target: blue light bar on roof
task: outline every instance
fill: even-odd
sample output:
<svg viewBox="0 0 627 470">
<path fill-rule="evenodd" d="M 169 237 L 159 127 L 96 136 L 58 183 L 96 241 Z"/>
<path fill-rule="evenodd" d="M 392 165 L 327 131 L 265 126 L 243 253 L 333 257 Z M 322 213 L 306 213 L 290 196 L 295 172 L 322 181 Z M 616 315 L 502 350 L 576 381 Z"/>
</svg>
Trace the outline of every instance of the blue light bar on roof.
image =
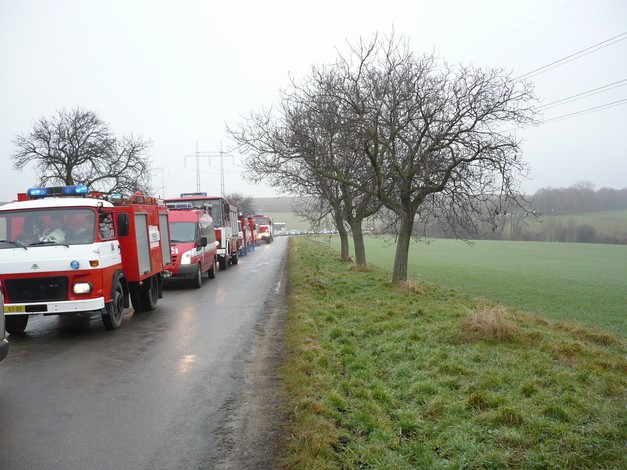
<svg viewBox="0 0 627 470">
<path fill-rule="evenodd" d="M 193 193 L 182 193 L 181 192 L 180 197 L 201 196 L 207 196 L 207 193 L 205 192 L 197 192 Z"/>
<path fill-rule="evenodd" d="M 70 196 L 85 196 L 90 192 L 86 185 L 75 185 L 73 186 L 52 187 L 36 188 L 29 188 L 27 191 L 27 196 L 32 199 L 49 197 Z"/>
</svg>

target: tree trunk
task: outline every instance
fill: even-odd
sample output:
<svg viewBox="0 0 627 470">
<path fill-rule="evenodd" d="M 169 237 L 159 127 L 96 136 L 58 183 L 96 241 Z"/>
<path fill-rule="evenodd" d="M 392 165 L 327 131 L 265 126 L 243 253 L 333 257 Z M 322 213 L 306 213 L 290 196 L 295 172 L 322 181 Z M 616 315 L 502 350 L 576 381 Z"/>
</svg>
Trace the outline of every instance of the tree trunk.
<svg viewBox="0 0 627 470">
<path fill-rule="evenodd" d="M 397 243 L 392 278 L 392 283 L 398 285 L 407 280 L 408 260 L 409 245 L 411 241 L 413 226 L 415 215 L 413 212 L 408 215 L 402 215 L 400 219 L 400 228 Z"/>
<path fill-rule="evenodd" d="M 342 260 L 346 261 L 350 260 L 349 247 L 348 235 L 346 230 L 344 226 L 344 221 L 342 217 L 335 216 L 335 222 L 338 232 L 340 239 L 341 245 L 340 252 L 340 256 Z M 335 211 L 336 215 L 339 212 Z"/>
<path fill-rule="evenodd" d="M 366 266 L 366 256 L 364 240 L 362 227 L 361 222 L 353 219 L 348 221 L 351 227 L 355 251 L 355 261 L 358 266 Z"/>
</svg>

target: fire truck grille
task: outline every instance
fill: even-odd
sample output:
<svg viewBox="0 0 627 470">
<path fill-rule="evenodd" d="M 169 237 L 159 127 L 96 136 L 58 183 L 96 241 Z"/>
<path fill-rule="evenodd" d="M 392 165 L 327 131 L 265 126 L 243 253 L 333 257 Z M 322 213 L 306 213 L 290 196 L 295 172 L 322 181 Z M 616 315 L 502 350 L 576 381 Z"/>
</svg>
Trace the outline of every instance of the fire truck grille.
<svg viewBox="0 0 627 470">
<path fill-rule="evenodd" d="M 36 302 L 59 301 L 67 300 L 68 294 L 68 287 L 69 281 L 67 277 L 48 277 L 46 278 L 16 279 L 7 279 L 5 282 L 6 291 L 8 299 L 13 303 L 24 302 Z"/>
</svg>

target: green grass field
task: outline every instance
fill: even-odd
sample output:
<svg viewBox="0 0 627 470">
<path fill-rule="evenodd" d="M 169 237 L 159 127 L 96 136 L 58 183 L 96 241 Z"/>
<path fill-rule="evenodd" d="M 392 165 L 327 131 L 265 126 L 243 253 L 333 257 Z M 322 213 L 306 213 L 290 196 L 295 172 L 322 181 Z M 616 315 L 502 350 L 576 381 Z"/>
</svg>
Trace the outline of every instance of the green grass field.
<svg viewBox="0 0 627 470">
<path fill-rule="evenodd" d="M 602 331 L 555 322 L 469 297 L 459 287 L 465 277 L 468 291 L 489 284 L 496 293 L 509 290 L 522 302 L 525 296 L 536 297 L 545 283 L 562 290 L 564 283 L 575 283 L 574 292 L 588 285 L 586 269 L 607 270 L 601 264 L 613 260 L 609 277 L 617 286 L 616 257 L 624 257 L 626 251 L 596 246 L 580 252 L 577 247 L 518 244 L 478 244 L 472 249 L 450 241 L 412 248 L 413 270 L 431 281 L 430 269 L 452 284 L 458 292 L 432 283 L 413 282 L 401 289 L 390 284 L 391 272 L 375 265 L 363 270 L 348 262 L 342 262 L 324 238 L 291 237 L 288 257 L 290 285 L 289 308 L 285 338 L 286 356 L 281 371 L 287 421 L 285 468 L 312 469 L 613 469 L 626 468 L 625 447 L 627 440 L 627 366 L 624 340 Z M 546 305 L 572 301 L 564 293 Z M 370 240 L 369 251 L 381 247 L 381 240 Z M 393 251 L 389 248 L 379 249 L 383 261 Z M 531 284 L 523 282 L 533 273 L 538 280 Z"/>
<path fill-rule="evenodd" d="M 417 243 L 410 246 L 408 273 L 410 278 L 420 281 L 439 284 L 446 288 L 475 297 L 479 297 L 541 315 L 553 320 L 562 320 L 608 331 L 623 337 L 627 336 L 627 246 L 619 245 L 532 242 L 476 241 L 470 246 L 462 241 L 438 239 L 427 244 Z M 395 245 L 391 245 L 390 239 L 366 238 L 367 261 L 389 269 L 393 266 Z M 339 239 L 335 237 L 329 240 L 332 247 L 339 250 Z"/>
</svg>

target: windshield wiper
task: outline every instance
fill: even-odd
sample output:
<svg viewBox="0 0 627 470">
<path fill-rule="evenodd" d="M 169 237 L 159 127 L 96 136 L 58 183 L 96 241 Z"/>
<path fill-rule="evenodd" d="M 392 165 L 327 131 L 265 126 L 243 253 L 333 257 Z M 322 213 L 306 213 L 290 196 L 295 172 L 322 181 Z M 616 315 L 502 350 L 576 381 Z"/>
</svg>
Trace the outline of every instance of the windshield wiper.
<svg viewBox="0 0 627 470">
<path fill-rule="evenodd" d="M 55 245 L 65 246 L 69 248 L 69 244 L 65 243 L 58 242 L 54 240 L 43 240 L 45 241 L 34 242 L 36 243 L 32 243 L 28 246 L 48 245 L 50 244 Z"/>
<path fill-rule="evenodd" d="M 16 247 L 25 248 L 23 249 L 27 250 L 27 247 L 21 243 L 15 241 L 9 240 L 0 240 L 0 243 L 5 243 L 10 244 Z"/>
</svg>

